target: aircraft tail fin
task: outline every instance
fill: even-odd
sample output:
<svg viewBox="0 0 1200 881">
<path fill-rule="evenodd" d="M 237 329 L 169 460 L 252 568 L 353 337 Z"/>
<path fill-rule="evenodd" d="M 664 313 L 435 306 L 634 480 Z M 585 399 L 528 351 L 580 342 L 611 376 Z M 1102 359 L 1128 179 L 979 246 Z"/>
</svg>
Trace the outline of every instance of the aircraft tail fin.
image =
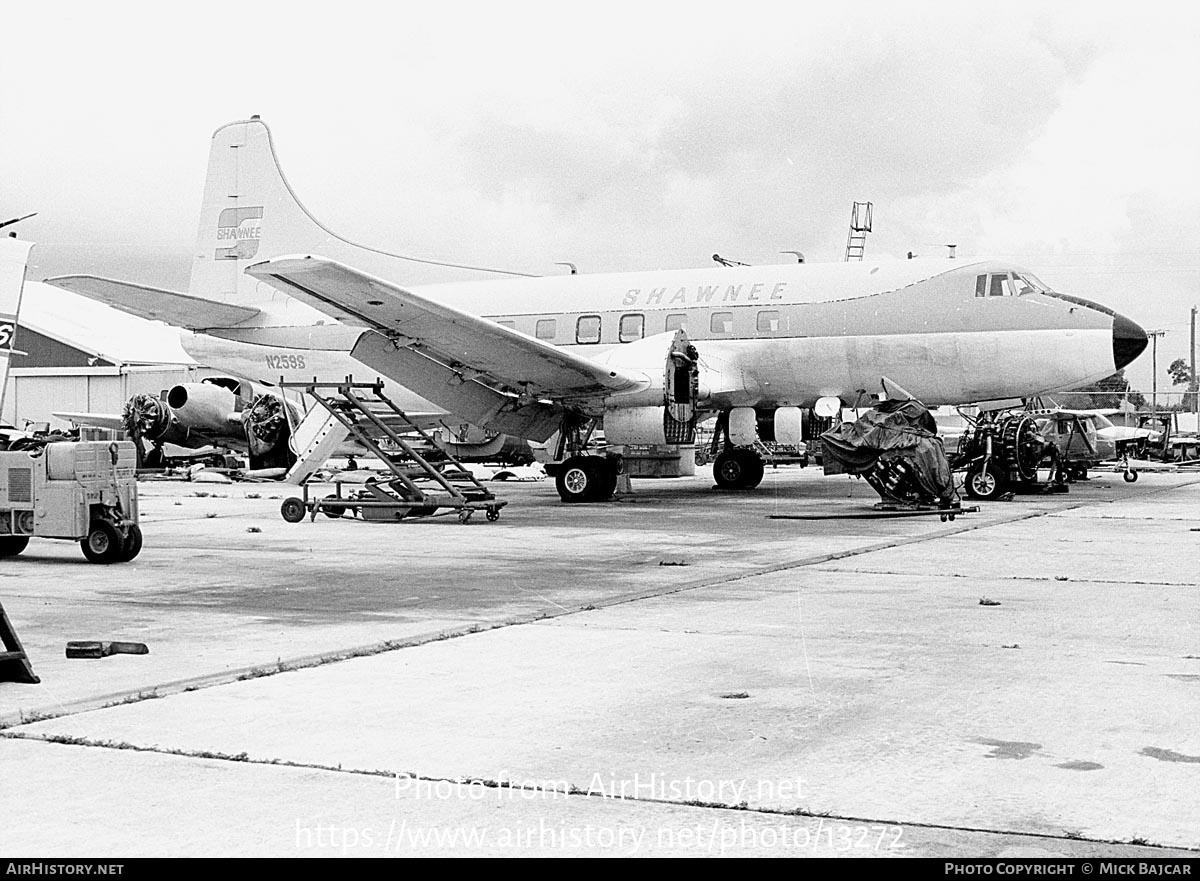
<svg viewBox="0 0 1200 881">
<path fill-rule="evenodd" d="M 2 411 L 10 361 L 12 356 L 28 260 L 33 244 L 10 237 L 2 237 L 0 241 L 0 411 Z"/>
<path fill-rule="evenodd" d="M 251 263 L 290 253 L 315 253 L 382 277 L 408 282 L 456 281 L 521 274 L 393 254 L 353 243 L 328 229 L 304 207 L 282 173 L 268 126 L 257 117 L 224 125 L 213 134 L 189 291 L 190 295 L 261 310 L 264 316 L 252 323 L 270 324 L 286 308 L 286 324 L 310 323 L 322 315 L 242 272 Z"/>
</svg>

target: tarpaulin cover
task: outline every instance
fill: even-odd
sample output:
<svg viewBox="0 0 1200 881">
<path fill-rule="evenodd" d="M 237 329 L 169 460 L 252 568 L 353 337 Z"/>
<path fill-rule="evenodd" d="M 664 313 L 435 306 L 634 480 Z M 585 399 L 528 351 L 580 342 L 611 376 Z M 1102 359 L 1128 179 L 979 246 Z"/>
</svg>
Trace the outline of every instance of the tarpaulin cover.
<svg viewBox="0 0 1200 881">
<path fill-rule="evenodd" d="M 936 423 L 927 408 L 915 400 L 889 400 L 881 403 L 854 422 L 845 422 L 821 435 L 826 473 L 862 474 L 872 470 L 881 459 L 902 458 L 912 465 L 913 476 L 921 491 L 933 499 L 949 503 L 954 497 L 953 479 L 941 439 L 936 436 Z"/>
</svg>

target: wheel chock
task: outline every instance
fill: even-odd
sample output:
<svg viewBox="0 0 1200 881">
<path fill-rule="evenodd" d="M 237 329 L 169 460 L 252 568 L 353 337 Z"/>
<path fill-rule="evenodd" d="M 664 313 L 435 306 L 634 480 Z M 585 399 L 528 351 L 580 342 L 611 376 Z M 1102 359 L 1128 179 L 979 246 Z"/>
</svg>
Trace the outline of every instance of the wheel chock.
<svg viewBox="0 0 1200 881">
<path fill-rule="evenodd" d="M 142 643 L 133 642 L 101 641 L 68 641 L 66 648 L 66 658 L 99 658 L 117 654 L 123 654 L 144 655 L 149 653 L 148 646 Z"/>
</svg>

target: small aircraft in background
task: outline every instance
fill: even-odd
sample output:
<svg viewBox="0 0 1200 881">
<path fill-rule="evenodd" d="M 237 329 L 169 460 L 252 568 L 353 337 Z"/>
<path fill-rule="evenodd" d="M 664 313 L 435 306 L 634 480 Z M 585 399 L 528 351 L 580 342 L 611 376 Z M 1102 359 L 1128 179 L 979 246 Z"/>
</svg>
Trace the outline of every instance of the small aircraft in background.
<svg viewBox="0 0 1200 881">
<path fill-rule="evenodd" d="M 138 447 L 140 468 L 159 468 L 164 464 L 166 444 L 191 450 L 225 447 L 247 453 L 250 470 L 287 468 L 296 460 L 288 445 L 291 429 L 303 415 L 300 408 L 277 392 L 234 377 L 210 377 L 200 381 L 178 384 L 157 397 L 150 394 L 136 394 L 127 401 L 121 414 L 54 412 L 55 416 L 77 424 L 125 431 Z"/>
<path fill-rule="evenodd" d="M 1129 464 L 1129 459 L 1144 459 L 1152 433 L 1147 429 L 1117 425 L 1108 417 L 1120 411 L 1091 409 L 1085 410 L 1056 408 L 1048 411 L 1033 411 L 1039 433 L 1057 448 L 1060 464 L 1070 479 L 1077 480 L 1086 479 L 1088 470 L 1096 468 L 1105 463 L 1117 465 L 1122 464 L 1126 482 L 1137 481 L 1138 470 Z"/>
</svg>

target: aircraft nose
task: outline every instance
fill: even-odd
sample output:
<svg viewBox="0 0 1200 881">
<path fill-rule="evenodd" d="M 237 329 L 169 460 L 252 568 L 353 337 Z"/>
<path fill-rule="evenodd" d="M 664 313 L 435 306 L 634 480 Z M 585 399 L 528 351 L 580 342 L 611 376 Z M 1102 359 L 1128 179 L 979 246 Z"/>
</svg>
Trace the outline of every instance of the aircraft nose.
<svg viewBox="0 0 1200 881">
<path fill-rule="evenodd" d="M 1148 344 L 1148 338 L 1144 329 L 1134 322 L 1116 312 L 1113 318 L 1113 353 L 1115 366 L 1119 370 L 1133 361 L 1144 351 Z"/>
</svg>

